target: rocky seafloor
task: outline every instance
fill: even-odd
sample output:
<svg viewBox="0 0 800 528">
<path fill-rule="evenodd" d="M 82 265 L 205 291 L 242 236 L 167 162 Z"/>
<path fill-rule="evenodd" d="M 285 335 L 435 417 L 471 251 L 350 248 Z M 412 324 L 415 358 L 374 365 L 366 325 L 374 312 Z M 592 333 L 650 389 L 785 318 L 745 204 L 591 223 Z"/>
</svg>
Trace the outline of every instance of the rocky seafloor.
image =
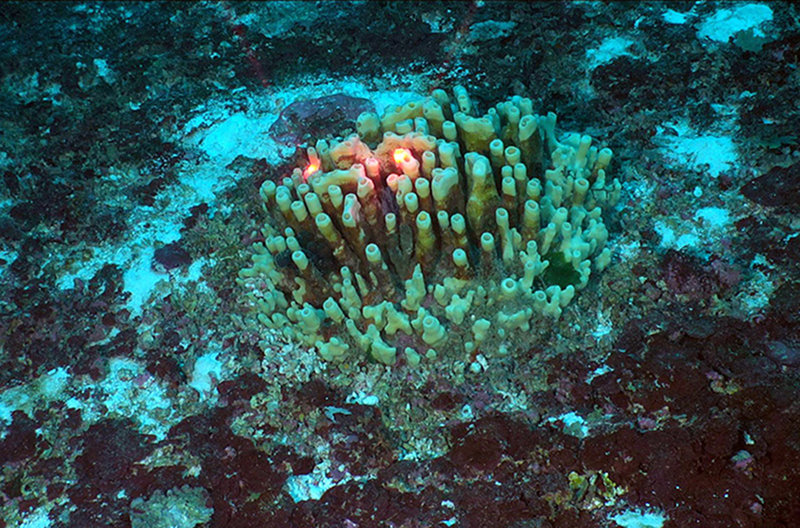
<svg viewBox="0 0 800 528">
<path fill-rule="evenodd" d="M 0 527 L 575 527 L 791 527 L 800 525 L 800 152 L 800 11 L 789 3 L 691 3 L 319 2 L 243 3 L 4 3 L 0 9 L 0 373 Z M 623 183 L 622 198 L 607 220 L 614 259 L 571 304 L 545 339 L 518 353 L 471 363 L 456 354 L 393 368 L 360 358 L 332 364 L 261 326 L 247 310 L 235 277 L 248 263 L 263 215 L 257 191 L 262 182 L 291 172 L 299 144 L 354 129 L 338 95 L 369 100 L 380 109 L 461 84 L 483 108 L 513 95 L 531 97 L 538 112 L 556 111 L 562 129 L 586 132 L 614 150 L 613 174 Z"/>
</svg>

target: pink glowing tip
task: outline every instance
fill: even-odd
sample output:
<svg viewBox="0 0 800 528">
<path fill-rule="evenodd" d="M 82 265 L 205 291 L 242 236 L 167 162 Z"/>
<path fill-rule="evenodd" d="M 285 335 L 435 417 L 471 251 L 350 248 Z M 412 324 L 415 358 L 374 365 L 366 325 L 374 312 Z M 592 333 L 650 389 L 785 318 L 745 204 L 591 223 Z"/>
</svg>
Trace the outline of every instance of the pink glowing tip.
<svg viewBox="0 0 800 528">
<path fill-rule="evenodd" d="M 394 157 L 395 164 L 399 165 L 403 162 L 408 162 L 411 158 L 411 154 L 409 150 L 404 148 L 397 148 L 393 153 L 393 159 Z"/>
<path fill-rule="evenodd" d="M 314 162 L 312 162 L 304 169 L 303 174 L 303 180 L 307 182 L 308 177 L 317 171 L 319 170 L 319 164 Z"/>
</svg>

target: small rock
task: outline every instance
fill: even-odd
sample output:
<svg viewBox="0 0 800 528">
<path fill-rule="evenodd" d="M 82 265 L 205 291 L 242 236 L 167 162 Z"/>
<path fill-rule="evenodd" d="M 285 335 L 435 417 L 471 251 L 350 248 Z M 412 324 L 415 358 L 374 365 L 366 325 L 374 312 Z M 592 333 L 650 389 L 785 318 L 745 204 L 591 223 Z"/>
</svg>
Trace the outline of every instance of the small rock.
<svg viewBox="0 0 800 528">
<path fill-rule="evenodd" d="M 155 250 L 154 257 L 153 269 L 157 271 L 167 271 L 190 264 L 192 260 L 188 252 L 184 249 L 176 242 Z"/>
<path fill-rule="evenodd" d="M 766 353 L 769 358 L 781 365 L 795 367 L 800 366 L 800 346 L 796 343 L 777 341 L 771 341 L 766 344 Z"/>
</svg>

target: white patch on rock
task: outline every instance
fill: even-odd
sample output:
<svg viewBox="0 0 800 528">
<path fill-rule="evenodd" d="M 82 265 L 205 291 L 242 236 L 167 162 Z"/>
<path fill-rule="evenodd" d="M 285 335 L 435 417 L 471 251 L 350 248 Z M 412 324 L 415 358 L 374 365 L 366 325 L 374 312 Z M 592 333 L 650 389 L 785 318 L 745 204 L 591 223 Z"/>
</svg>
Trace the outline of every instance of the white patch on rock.
<svg viewBox="0 0 800 528">
<path fill-rule="evenodd" d="M 701 39 L 708 39 L 718 42 L 726 43 L 739 32 L 752 30 L 754 36 L 761 37 L 766 36 L 760 26 L 764 23 L 773 20 L 773 11 L 768 5 L 760 4 L 736 4 L 732 9 L 720 9 L 697 26 L 697 36 Z"/>
<path fill-rule="evenodd" d="M 223 363 L 218 359 L 219 353 L 215 351 L 207 353 L 199 357 L 195 361 L 191 379 L 187 384 L 199 393 L 201 400 L 208 398 L 216 391 L 215 382 L 221 379 L 222 375 Z"/>
<path fill-rule="evenodd" d="M 667 518 L 665 515 L 659 512 L 653 511 L 629 510 L 609 517 L 609 519 L 615 522 L 620 528 L 662 528 Z"/>
<path fill-rule="evenodd" d="M 706 167 L 710 176 L 717 178 L 722 172 L 732 169 L 738 162 L 738 154 L 734 143 L 730 136 L 726 135 L 701 134 L 691 128 L 688 124 L 682 122 L 678 123 L 665 123 L 665 127 L 657 126 L 657 134 L 654 140 L 656 144 L 662 147 L 662 153 L 674 165 L 698 170 Z M 674 130 L 676 135 L 665 134 L 667 128 Z"/>
<path fill-rule="evenodd" d="M 627 55 L 632 55 L 628 50 L 630 46 L 634 44 L 633 40 L 626 37 L 618 36 L 605 38 L 598 48 L 586 50 L 586 54 L 590 64 L 590 68 L 593 69 L 599 66 L 610 62 L 619 57 Z"/>
</svg>

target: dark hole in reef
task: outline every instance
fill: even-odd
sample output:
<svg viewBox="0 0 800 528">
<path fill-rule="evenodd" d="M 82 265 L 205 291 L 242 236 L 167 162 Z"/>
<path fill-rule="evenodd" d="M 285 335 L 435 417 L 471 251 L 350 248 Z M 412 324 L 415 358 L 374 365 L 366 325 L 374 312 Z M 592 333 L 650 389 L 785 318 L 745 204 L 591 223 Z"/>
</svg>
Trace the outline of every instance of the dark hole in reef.
<svg viewBox="0 0 800 528">
<path fill-rule="evenodd" d="M 286 249 L 279 253 L 275 257 L 275 263 L 278 267 L 283 268 L 289 267 L 292 263 L 291 254 L 292 256 L 292 250 Z"/>
<path fill-rule="evenodd" d="M 338 267 L 332 251 L 329 245 L 322 241 L 316 238 L 310 233 L 303 231 L 297 234 L 296 236 L 301 246 L 302 250 L 312 263 L 322 274 L 326 276 L 331 273 L 338 271 Z"/>
<path fill-rule="evenodd" d="M 547 253 L 543 259 L 549 261 L 549 265 L 542 275 L 542 279 L 546 286 L 557 285 L 563 289 L 570 285 L 577 285 L 580 281 L 580 274 L 573 266 L 571 262 L 567 261 L 562 251 L 555 250 Z"/>
</svg>

